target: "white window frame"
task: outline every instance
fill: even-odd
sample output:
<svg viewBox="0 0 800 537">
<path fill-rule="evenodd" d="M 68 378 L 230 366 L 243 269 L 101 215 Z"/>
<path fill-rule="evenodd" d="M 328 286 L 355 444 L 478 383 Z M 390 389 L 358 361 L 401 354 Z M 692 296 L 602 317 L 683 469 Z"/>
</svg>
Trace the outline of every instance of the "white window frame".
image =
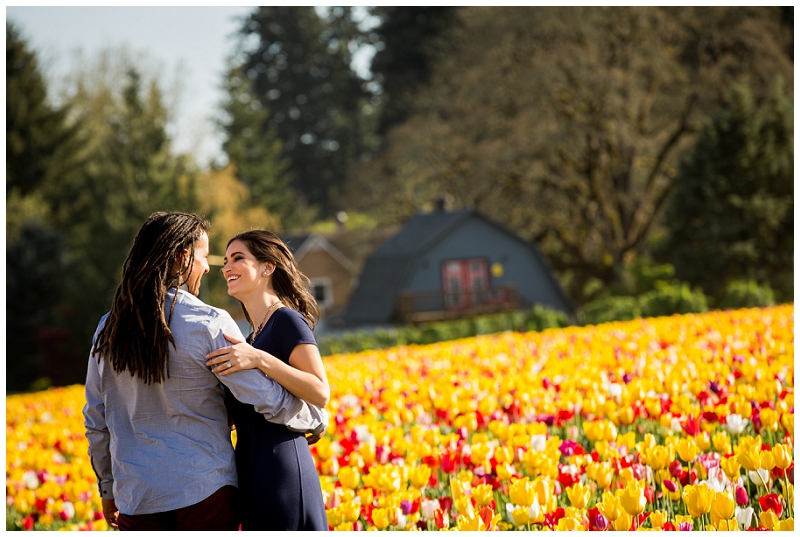
<svg viewBox="0 0 800 537">
<path fill-rule="evenodd" d="M 316 286 L 321 286 L 324 288 L 325 300 L 317 304 L 322 308 L 329 309 L 334 303 L 332 282 L 330 277 L 317 277 L 315 278 L 310 278 L 312 289 L 311 289 L 313 297 L 313 288 Z"/>
</svg>

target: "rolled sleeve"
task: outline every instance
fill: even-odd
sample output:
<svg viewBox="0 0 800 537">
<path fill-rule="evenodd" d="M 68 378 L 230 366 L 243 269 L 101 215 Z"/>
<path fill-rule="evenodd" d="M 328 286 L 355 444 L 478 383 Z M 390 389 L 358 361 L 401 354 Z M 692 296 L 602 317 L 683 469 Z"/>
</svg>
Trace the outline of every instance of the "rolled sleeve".
<svg viewBox="0 0 800 537">
<path fill-rule="evenodd" d="M 326 410 L 309 405 L 289 392 L 275 381 L 256 369 L 238 371 L 224 376 L 217 374 L 217 378 L 228 387 L 235 398 L 243 403 L 253 405 L 256 411 L 263 415 L 267 421 L 285 426 L 294 432 L 321 434 L 327 428 L 328 418 Z M 213 338 L 213 348 L 217 349 L 231 345 L 223 336 L 223 333 L 245 340 L 232 318 L 220 317 L 221 323 L 220 330 Z"/>
</svg>

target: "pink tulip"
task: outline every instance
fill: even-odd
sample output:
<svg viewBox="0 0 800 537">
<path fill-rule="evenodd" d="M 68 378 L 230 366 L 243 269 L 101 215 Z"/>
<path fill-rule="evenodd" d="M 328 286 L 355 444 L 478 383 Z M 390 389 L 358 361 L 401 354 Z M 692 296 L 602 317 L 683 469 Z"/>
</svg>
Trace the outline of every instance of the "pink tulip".
<svg viewBox="0 0 800 537">
<path fill-rule="evenodd" d="M 735 489 L 735 499 L 737 504 L 741 506 L 747 505 L 749 502 L 747 491 L 743 486 L 737 485 Z"/>
</svg>

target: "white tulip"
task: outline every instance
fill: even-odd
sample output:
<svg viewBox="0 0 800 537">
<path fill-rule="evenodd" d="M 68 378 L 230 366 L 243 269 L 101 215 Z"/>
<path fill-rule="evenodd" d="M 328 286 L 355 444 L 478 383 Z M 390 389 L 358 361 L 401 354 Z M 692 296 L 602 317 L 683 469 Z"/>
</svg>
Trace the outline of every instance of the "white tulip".
<svg viewBox="0 0 800 537">
<path fill-rule="evenodd" d="M 749 420 L 737 414 L 732 414 L 727 417 L 726 426 L 731 433 L 737 435 L 741 434 L 747 426 L 749 422 Z"/>
<path fill-rule="evenodd" d="M 438 499 L 424 499 L 421 504 L 421 511 L 423 519 L 428 520 L 433 520 L 435 517 L 435 510 L 440 508 L 440 504 Z"/>
<path fill-rule="evenodd" d="M 760 487 L 769 488 L 769 471 L 760 467 L 757 471 L 747 471 L 748 476 L 753 484 Z"/>
<path fill-rule="evenodd" d="M 546 450 L 547 439 L 546 435 L 536 434 L 538 435 L 532 435 L 530 439 L 530 443 L 532 451 L 540 452 Z"/>
<path fill-rule="evenodd" d="M 735 518 L 738 524 L 741 529 L 746 529 L 750 527 L 754 513 L 753 507 L 742 508 L 738 506 L 735 509 Z"/>
</svg>

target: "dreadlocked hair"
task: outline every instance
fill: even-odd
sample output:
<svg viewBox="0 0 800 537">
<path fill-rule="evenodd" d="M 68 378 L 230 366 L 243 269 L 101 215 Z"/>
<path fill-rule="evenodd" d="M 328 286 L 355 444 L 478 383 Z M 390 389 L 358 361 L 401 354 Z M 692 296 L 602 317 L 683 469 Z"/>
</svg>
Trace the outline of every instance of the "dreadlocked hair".
<svg viewBox="0 0 800 537">
<path fill-rule="evenodd" d="M 185 251 L 189 251 L 188 267 L 193 270 L 195 246 L 201 235 L 209 229 L 210 223 L 196 214 L 173 212 L 156 212 L 149 217 L 138 233 L 129 254 L 123 265 L 121 282 L 116 289 L 111 310 L 96 340 L 92 354 L 110 362 L 116 373 L 128 371 L 146 384 L 159 384 L 169 377 L 169 345 L 176 346 L 169 325 L 175 305 L 174 299 L 170 308 L 169 319 L 165 318 L 164 308 L 168 290 L 179 287 L 190 278 L 181 268 L 186 263 L 179 263 Z"/>
<path fill-rule="evenodd" d="M 275 264 L 275 269 L 272 275 L 272 286 L 281 301 L 303 315 L 313 331 L 320 314 L 318 305 L 310 290 L 312 281 L 299 270 L 293 255 L 286 244 L 273 232 L 264 230 L 251 230 L 237 235 L 228 241 L 228 245 L 237 240 L 243 242 L 258 261 Z M 253 322 L 243 303 L 239 302 L 246 317 L 252 326 Z"/>
</svg>

